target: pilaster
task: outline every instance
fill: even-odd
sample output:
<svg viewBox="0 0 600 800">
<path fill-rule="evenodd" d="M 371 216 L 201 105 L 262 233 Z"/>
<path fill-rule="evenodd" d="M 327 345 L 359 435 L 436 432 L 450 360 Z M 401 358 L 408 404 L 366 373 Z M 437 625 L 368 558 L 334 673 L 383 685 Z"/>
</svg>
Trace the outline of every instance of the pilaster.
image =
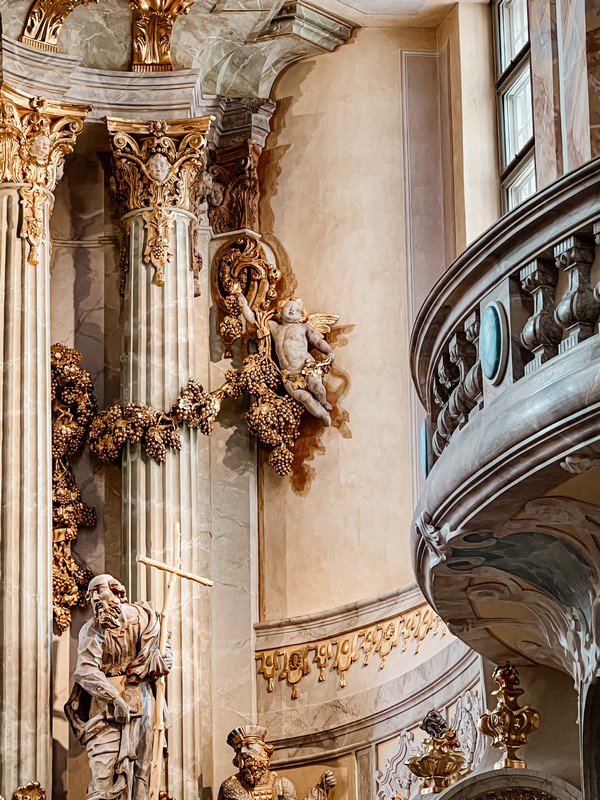
<svg viewBox="0 0 600 800">
<path fill-rule="evenodd" d="M 0 468 L 3 490 L 0 505 L 0 749 L 0 792 L 10 798 L 18 787 L 34 779 L 49 790 L 51 786 L 51 686 L 52 586 L 51 427 L 49 276 L 50 255 L 49 222 L 55 185 L 61 174 L 64 157 L 72 151 L 88 107 L 52 103 L 40 97 L 28 97 L 1 84 L 0 91 L 0 347 L 2 359 L 2 379 L 0 395 Z"/>
</svg>

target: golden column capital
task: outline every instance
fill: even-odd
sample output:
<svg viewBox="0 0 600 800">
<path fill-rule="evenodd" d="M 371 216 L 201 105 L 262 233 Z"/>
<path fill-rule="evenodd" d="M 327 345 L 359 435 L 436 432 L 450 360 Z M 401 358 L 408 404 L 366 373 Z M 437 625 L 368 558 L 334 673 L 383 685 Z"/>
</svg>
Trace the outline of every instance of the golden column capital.
<svg viewBox="0 0 600 800">
<path fill-rule="evenodd" d="M 78 6 L 87 6 L 91 2 L 98 2 L 98 0 L 34 0 L 29 10 L 22 35 L 18 39 L 26 44 L 42 50 L 53 52 L 58 52 L 58 36 L 67 16 Z"/>
<path fill-rule="evenodd" d="M 73 151 L 77 135 L 81 132 L 85 118 L 92 107 L 67 103 L 57 103 L 42 97 L 30 97 L 0 82 L 0 183 L 12 183 L 22 185 L 19 190 L 23 212 L 20 236 L 28 241 L 30 248 L 28 262 L 35 266 L 39 263 L 40 251 L 45 235 L 44 207 L 60 178 L 65 156 Z"/>
<path fill-rule="evenodd" d="M 202 181 L 205 162 L 206 135 L 213 117 L 204 117 L 180 120 L 155 120 L 148 122 L 115 118 L 106 118 L 112 148 L 117 199 L 126 213 L 141 209 L 146 228 L 145 263 L 151 263 L 155 271 L 153 283 L 160 286 L 164 285 L 164 267 L 172 259 L 171 236 L 175 220 L 174 209 L 184 210 L 195 216 L 203 188 Z"/>
<path fill-rule="evenodd" d="M 193 4 L 194 0 L 130 0 L 129 4 L 133 15 L 132 27 L 133 55 L 132 70 L 138 72 L 169 71 L 173 69 L 171 58 L 171 45 L 173 25 L 178 16 L 187 14 Z"/>
</svg>

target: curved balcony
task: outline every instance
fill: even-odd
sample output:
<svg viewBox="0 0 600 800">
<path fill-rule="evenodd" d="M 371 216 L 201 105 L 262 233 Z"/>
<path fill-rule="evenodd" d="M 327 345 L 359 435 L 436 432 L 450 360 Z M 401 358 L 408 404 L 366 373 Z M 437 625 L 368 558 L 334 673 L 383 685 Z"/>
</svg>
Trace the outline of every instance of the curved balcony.
<svg viewBox="0 0 600 800">
<path fill-rule="evenodd" d="M 600 286 L 596 255 L 600 232 L 600 160 L 595 159 L 533 196 L 479 237 L 449 268 L 427 298 L 414 325 L 411 349 L 413 380 L 427 414 L 421 441 L 426 478 L 414 518 L 413 555 L 415 570 L 424 594 L 455 635 L 496 662 L 520 654 L 523 663 L 542 663 L 558 667 L 583 683 L 591 683 L 597 675 L 600 656 L 599 574 L 600 502 L 597 477 L 590 470 L 600 465 Z"/>
</svg>

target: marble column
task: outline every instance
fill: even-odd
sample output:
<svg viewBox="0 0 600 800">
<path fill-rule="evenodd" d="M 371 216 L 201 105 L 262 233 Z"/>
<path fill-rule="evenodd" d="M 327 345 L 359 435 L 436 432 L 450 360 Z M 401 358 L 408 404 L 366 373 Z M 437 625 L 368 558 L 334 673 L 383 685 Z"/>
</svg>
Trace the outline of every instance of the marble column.
<svg viewBox="0 0 600 800">
<path fill-rule="evenodd" d="M 210 118 L 142 123 L 112 119 L 107 120 L 113 151 L 118 198 L 125 210 L 122 221 L 126 236 L 127 254 L 122 319 L 121 402 L 145 404 L 160 410 L 169 410 L 190 378 L 197 377 L 194 295 L 198 293 L 198 273 L 201 255 L 196 245 L 202 238 L 194 208 L 202 175 L 205 141 Z M 124 452 L 122 477 L 123 561 L 122 575 L 132 600 L 150 600 L 157 609 L 162 605 L 164 573 L 135 563 L 139 554 L 170 563 L 175 559 L 173 529 L 180 522 L 182 569 L 207 576 L 210 570 L 210 535 L 207 529 L 208 465 L 201 466 L 206 440 L 198 441 L 199 433 L 184 427 L 181 432 L 181 452 L 169 451 L 162 465 L 144 455 L 139 445 L 128 445 Z M 175 663 L 166 685 L 171 721 L 168 733 L 169 755 L 164 782 L 169 794 L 180 800 L 196 800 L 203 777 L 203 711 L 208 698 L 203 690 L 209 669 L 207 644 L 210 628 L 210 590 L 178 579 L 172 608 L 171 625 Z"/>
<path fill-rule="evenodd" d="M 0 89 L 0 227 L 2 235 L 0 249 L 0 346 L 2 358 L 2 388 L 0 392 L 0 467 L 2 486 L 0 513 L 0 793 L 10 798 L 18 787 L 34 779 L 51 790 L 51 684 L 52 590 L 51 446 L 49 270 L 50 260 L 49 219 L 54 199 L 53 193 L 65 156 L 72 151 L 88 108 L 28 97 L 1 84 Z"/>
</svg>

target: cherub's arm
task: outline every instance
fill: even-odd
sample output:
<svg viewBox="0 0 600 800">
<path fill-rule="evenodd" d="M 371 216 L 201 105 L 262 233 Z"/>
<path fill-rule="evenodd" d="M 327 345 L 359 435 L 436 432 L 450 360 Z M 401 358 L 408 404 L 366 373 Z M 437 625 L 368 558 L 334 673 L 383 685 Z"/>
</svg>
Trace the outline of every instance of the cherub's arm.
<svg viewBox="0 0 600 800">
<path fill-rule="evenodd" d="M 255 327 L 258 327 L 256 317 L 254 313 L 250 307 L 247 301 L 245 296 L 240 292 L 237 296 L 238 305 L 239 305 L 242 315 L 247 323 Z"/>
<path fill-rule="evenodd" d="M 324 354 L 332 358 L 334 357 L 334 350 L 320 333 L 318 333 L 310 323 L 306 323 L 307 338 L 311 345 Z"/>
</svg>

